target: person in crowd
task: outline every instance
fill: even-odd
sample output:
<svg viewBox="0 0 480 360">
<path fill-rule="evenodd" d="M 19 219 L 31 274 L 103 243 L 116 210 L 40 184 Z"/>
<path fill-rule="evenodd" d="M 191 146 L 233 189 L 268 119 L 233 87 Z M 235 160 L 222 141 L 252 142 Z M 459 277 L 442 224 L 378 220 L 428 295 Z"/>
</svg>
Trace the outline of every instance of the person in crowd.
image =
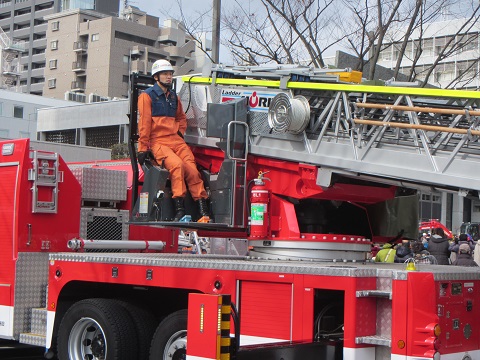
<svg viewBox="0 0 480 360">
<path fill-rule="evenodd" d="M 425 249 L 428 249 L 428 241 L 430 240 L 431 234 L 429 233 L 423 233 L 421 240 L 422 243 Z"/>
<path fill-rule="evenodd" d="M 393 263 L 395 258 L 396 251 L 393 246 L 393 245 L 389 243 L 385 243 L 382 247 L 382 249 L 378 251 L 378 252 L 375 257 L 375 262 L 382 262 Z"/>
<path fill-rule="evenodd" d="M 376 256 L 378 252 L 381 248 L 378 244 L 374 244 L 371 249 L 371 257 L 373 260 Z"/>
<path fill-rule="evenodd" d="M 466 234 L 462 233 L 457 238 L 456 236 L 454 242 L 452 242 L 449 248 L 450 251 L 453 251 L 457 253 L 459 252 L 459 246 L 463 244 L 467 244 L 469 247 L 472 254 L 475 249 L 475 245 L 476 245 L 471 237 L 470 237 Z"/>
<path fill-rule="evenodd" d="M 138 161 L 142 166 L 147 158 L 153 157 L 158 164 L 163 164 L 170 174 L 175 211 L 174 221 L 180 221 L 185 214 L 184 199 L 188 189 L 192 197 L 198 204 L 201 217 L 200 222 L 209 222 L 209 212 L 207 206 L 207 200 L 208 196 L 204 186 L 202 178 L 197 168 L 193 154 L 184 139 L 184 134 L 187 128 L 186 116 L 176 93 L 172 88 L 174 70 L 169 61 L 161 59 L 154 62 L 151 72 L 155 82 L 154 86 L 147 89 L 138 97 L 139 122 Z"/>
<path fill-rule="evenodd" d="M 397 263 L 403 263 L 412 258 L 413 254 L 410 247 L 410 242 L 407 240 L 403 240 L 401 244 L 397 246 L 394 262 Z"/>
<path fill-rule="evenodd" d="M 468 243 L 464 243 L 460 245 L 459 246 L 457 258 L 453 265 L 458 266 L 462 266 L 475 267 L 479 265 L 474 261 L 474 260 L 472 256 L 472 251 Z"/>
<path fill-rule="evenodd" d="M 411 246 L 415 263 L 420 264 L 437 264 L 437 259 L 433 256 L 426 250 L 422 241 L 416 241 L 411 244 Z"/>
<path fill-rule="evenodd" d="M 450 250 L 449 249 L 450 244 L 444 233 L 443 229 L 437 228 L 433 230 L 433 234 L 430 239 L 428 243 L 428 251 L 436 258 L 438 265 L 449 265 Z"/>
</svg>

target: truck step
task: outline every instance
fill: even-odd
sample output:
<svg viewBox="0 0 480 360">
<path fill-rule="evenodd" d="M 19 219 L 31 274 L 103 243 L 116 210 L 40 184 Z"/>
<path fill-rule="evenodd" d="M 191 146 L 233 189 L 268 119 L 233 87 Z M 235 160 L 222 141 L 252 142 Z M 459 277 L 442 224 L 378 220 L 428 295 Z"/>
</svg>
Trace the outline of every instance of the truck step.
<svg viewBox="0 0 480 360">
<path fill-rule="evenodd" d="M 21 333 L 19 337 L 19 343 L 25 344 L 45 347 L 46 343 L 46 330 L 47 312 L 47 308 L 32 308 L 31 311 L 31 316 L 30 333 Z"/>
<path fill-rule="evenodd" d="M 19 339 L 19 343 L 37 346 L 45 347 L 46 345 L 46 337 L 47 336 L 38 334 L 30 333 L 21 333 Z"/>
<path fill-rule="evenodd" d="M 371 290 L 363 290 L 361 291 L 357 291 L 356 294 L 357 297 L 370 297 L 387 298 L 391 300 L 392 298 L 392 293 L 391 291 Z"/>
<path fill-rule="evenodd" d="M 45 308 L 34 308 L 31 312 L 31 327 L 30 329 L 31 333 L 36 334 L 46 334 L 47 311 L 47 309 Z"/>
<path fill-rule="evenodd" d="M 354 342 L 357 344 L 368 344 L 386 346 L 391 347 L 391 339 L 389 338 L 384 337 L 376 335 L 372 336 L 357 337 Z"/>
</svg>

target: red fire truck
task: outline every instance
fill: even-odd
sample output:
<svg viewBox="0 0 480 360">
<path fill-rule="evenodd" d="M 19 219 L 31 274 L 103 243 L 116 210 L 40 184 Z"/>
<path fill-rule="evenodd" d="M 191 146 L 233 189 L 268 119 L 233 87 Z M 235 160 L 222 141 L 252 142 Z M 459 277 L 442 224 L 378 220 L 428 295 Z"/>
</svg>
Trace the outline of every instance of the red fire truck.
<svg viewBox="0 0 480 360">
<path fill-rule="evenodd" d="M 419 225 L 419 232 L 422 233 L 432 234 L 434 230 L 434 229 L 441 228 L 444 232 L 445 236 L 449 239 L 453 239 L 454 236 L 452 232 L 444 225 L 436 219 L 431 219 L 427 221 L 421 221 Z"/>
<path fill-rule="evenodd" d="M 66 164 L 59 154 L 31 150 L 27 139 L 0 142 L 0 192 L 0 337 L 45 348 L 45 358 L 110 360 L 155 359 L 387 359 L 480 359 L 479 306 L 480 269 L 410 263 L 388 264 L 370 262 L 369 253 L 373 243 L 418 236 L 417 190 L 427 188 L 478 195 L 479 174 L 466 171 L 479 161 L 478 92 L 421 89 L 392 83 L 380 87 L 352 83 L 355 72 L 293 68 L 217 68 L 207 76 L 186 76 L 177 90 L 186 110 L 189 127 L 185 137 L 192 148 L 210 195 L 211 223 L 198 223 L 192 199 L 186 199 L 187 219 L 172 223 L 173 210 L 168 173 L 160 164 L 147 164 L 141 169 L 136 161 L 137 121 L 136 100 L 130 103 L 130 161 L 118 161 Z M 148 77 L 132 76 L 132 100 L 151 83 Z"/>
</svg>

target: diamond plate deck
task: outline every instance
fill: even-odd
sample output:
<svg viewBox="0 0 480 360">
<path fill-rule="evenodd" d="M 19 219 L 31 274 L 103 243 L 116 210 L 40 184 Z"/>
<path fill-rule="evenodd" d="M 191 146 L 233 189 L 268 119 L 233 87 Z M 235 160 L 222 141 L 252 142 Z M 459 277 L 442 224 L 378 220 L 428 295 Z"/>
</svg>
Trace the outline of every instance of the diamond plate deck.
<svg viewBox="0 0 480 360">
<path fill-rule="evenodd" d="M 386 277 L 397 280 L 406 280 L 408 272 L 403 264 L 391 264 L 357 263 L 353 262 L 345 263 L 306 261 L 287 261 L 256 259 L 249 257 L 243 257 L 208 255 L 156 254 L 127 254 L 117 253 L 113 254 L 99 253 L 55 253 L 50 255 L 50 260 L 57 260 L 62 261 L 136 265 L 166 267 L 180 267 L 185 268 L 267 272 L 335 276 L 358 277 Z M 435 280 L 480 280 L 480 269 L 470 268 L 464 268 L 458 269 L 452 266 L 426 265 L 416 271 L 432 273 Z"/>
<path fill-rule="evenodd" d="M 28 333 L 22 333 L 24 334 L 20 334 L 19 342 L 23 344 L 25 344 L 37 346 L 42 347 L 46 347 L 46 337 L 41 335 Z"/>
<path fill-rule="evenodd" d="M 46 297 L 48 277 L 48 253 L 19 253 L 16 270 L 15 295 L 14 318 L 14 335 L 16 339 L 20 333 L 30 332 L 31 316 L 32 316 L 31 309 L 45 306 L 46 302 Z"/>
</svg>

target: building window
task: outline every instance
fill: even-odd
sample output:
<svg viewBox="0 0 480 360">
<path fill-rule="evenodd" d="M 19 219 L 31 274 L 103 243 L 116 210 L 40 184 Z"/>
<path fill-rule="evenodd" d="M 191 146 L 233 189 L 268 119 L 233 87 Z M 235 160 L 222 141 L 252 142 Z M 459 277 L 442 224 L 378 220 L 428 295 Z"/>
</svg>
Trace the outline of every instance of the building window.
<svg viewBox="0 0 480 360">
<path fill-rule="evenodd" d="M 49 68 L 52 69 L 56 69 L 57 67 L 57 59 L 53 59 L 49 61 Z"/>
<path fill-rule="evenodd" d="M 51 50 L 57 50 L 58 48 L 58 40 L 53 40 L 55 41 L 51 41 Z"/>
<path fill-rule="evenodd" d="M 0 138 L 9 138 L 9 130 L 7 129 L 0 129 Z"/>
<path fill-rule="evenodd" d="M 55 88 L 56 86 L 56 79 L 54 78 L 50 79 L 48 81 L 48 87 L 51 88 Z"/>
<path fill-rule="evenodd" d="M 434 54 L 433 40 L 424 40 L 423 43 L 422 55 L 425 56 L 433 56 Z"/>
<path fill-rule="evenodd" d="M 56 21 L 52 22 L 51 26 L 51 30 L 54 31 L 58 31 L 59 29 L 59 21 Z"/>
<path fill-rule="evenodd" d="M 98 41 L 99 39 L 99 35 L 97 32 L 96 34 L 92 34 L 91 39 L 92 42 Z"/>
<path fill-rule="evenodd" d="M 123 75 L 122 78 L 122 82 L 127 83 L 129 82 L 129 76 L 127 75 Z"/>
<path fill-rule="evenodd" d="M 123 63 L 124 63 L 128 64 L 129 62 L 129 56 L 127 55 L 123 55 Z"/>
<path fill-rule="evenodd" d="M 473 212 L 478 213 L 480 212 L 480 205 L 477 204 L 473 204 Z"/>
<path fill-rule="evenodd" d="M 23 118 L 23 106 L 14 106 L 14 111 L 13 116 L 16 118 Z"/>
<path fill-rule="evenodd" d="M 95 3 L 97 2 L 94 0 L 62 0 L 61 3 L 61 11 L 63 11 L 75 9 L 79 8 L 87 10 L 95 10 L 96 8 Z"/>
<path fill-rule="evenodd" d="M 0 116 L 4 115 L 3 114 L 3 103 L 0 103 Z"/>
</svg>

